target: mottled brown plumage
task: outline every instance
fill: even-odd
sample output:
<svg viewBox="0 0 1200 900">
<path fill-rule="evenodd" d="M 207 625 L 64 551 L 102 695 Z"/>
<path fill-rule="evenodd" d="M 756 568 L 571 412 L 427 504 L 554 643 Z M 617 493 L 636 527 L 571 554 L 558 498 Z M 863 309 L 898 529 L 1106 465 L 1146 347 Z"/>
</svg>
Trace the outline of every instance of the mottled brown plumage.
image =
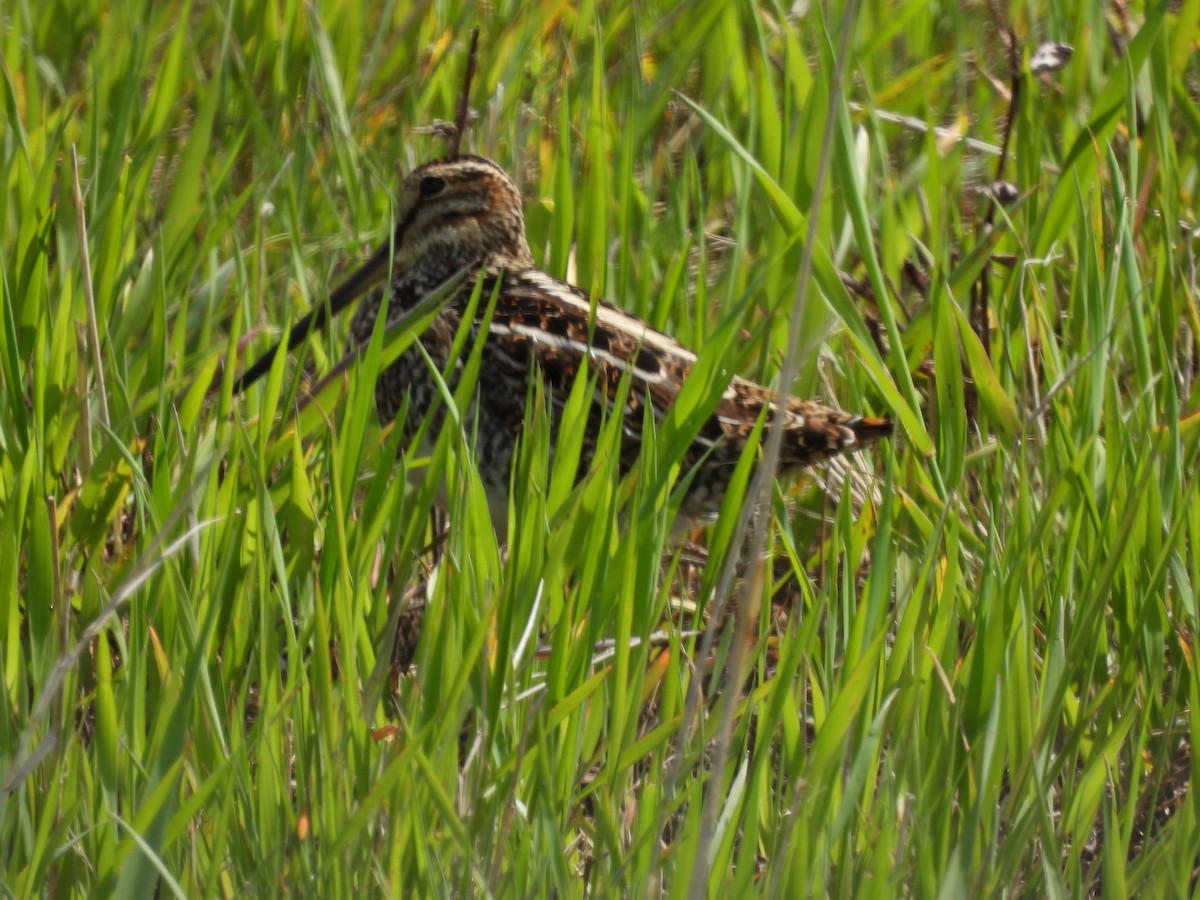
<svg viewBox="0 0 1200 900">
<path fill-rule="evenodd" d="M 334 314 L 385 272 L 391 259 L 390 279 L 372 288 L 354 315 L 347 344 L 353 348 L 370 339 L 385 291 L 389 289 L 388 318 L 393 321 L 465 266 L 471 275 L 420 341 L 436 365 L 455 380 L 448 353 L 477 280 L 482 278 L 485 299 L 499 282 L 498 296 L 483 352 L 477 402 L 466 413 L 468 431 L 477 433 L 476 460 L 497 525 L 504 523 L 513 446 L 521 431 L 532 367 L 539 367 L 554 410 L 559 410 L 586 358 L 589 375 L 597 375 L 596 408 L 606 405 L 623 376 L 631 377 L 623 412 L 622 468 L 628 468 L 637 457 L 647 403 L 660 421 L 674 402 L 697 358 L 692 352 L 622 310 L 536 269 L 526 240 L 520 194 L 508 175 L 492 161 L 473 156 L 461 156 L 428 163 L 411 172 L 401 187 L 393 245 L 383 248 L 330 299 Z M 775 409 L 777 395 L 751 381 L 734 377 L 682 463 L 696 472 L 680 512 L 686 520 L 700 520 L 716 514 L 736 463 L 765 405 Z M 813 402 L 786 398 L 788 418 L 781 460 L 782 473 L 864 446 L 892 433 L 890 420 L 847 414 Z M 393 420 L 408 396 L 407 416 L 400 425 L 409 438 L 439 396 L 425 359 L 414 347 L 381 374 L 376 385 L 377 409 L 384 423 Z M 601 416 L 593 414 L 584 443 L 584 466 L 588 463 Z M 292 343 L 322 323 L 319 315 L 293 329 Z"/>
</svg>

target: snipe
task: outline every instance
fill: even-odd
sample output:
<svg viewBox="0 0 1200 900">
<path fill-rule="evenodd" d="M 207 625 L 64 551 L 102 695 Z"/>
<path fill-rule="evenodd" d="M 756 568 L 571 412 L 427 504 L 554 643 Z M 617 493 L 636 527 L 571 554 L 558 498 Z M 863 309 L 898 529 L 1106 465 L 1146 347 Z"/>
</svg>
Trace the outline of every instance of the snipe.
<svg viewBox="0 0 1200 900">
<path fill-rule="evenodd" d="M 521 432 L 532 368 L 538 367 L 552 400 L 564 401 L 585 358 L 589 374 L 597 375 L 597 410 L 624 376 L 632 378 L 623 412 L 622 467 L 637 459 L 646 403 L 660 420 L 677 397 L 697 358 L 692 352 L 627 313 L 537 269 L 527 243 L 520 194 L 509 176 L 494 162 L 475 156 L 459 156 L 428 163 L 408 174 L 399 193 L 395 234 L 315 312 L 292 328 L 287 345 L 293 346 L 356 298 L 367 294 L 352 320 L 348 343 L 351 349 L 369 340 L 386 290 L 390 290 L 388 318 L 393 321 L 466 266 L 471 275 L 420 340 L 439 370 L 446 371 L 453 340 L 476 281 L 483 279 L 483 298 L 488 298 L 499 280 L 498 296 L 483 352 L 481 375 L 467 430 L 478 434 L 477 463 L 496 522 L 503 524 L 514 444 Z M 688 520 L 701 520 L 717 513 L 734 467 L 765 405 L 774 410 L 779 397 L 760 385 L 735 376 L 682 462 L 684 472 L 697 468 L 679 514 Z M 890 420 L 850 414 L 789 396 L 780 474 L 871 444 L 893 432 Z M 414 347 L 379 376 L 374 393 L 381 421 L 393 421 L 408 394 L 404 433 L 409 439 L 439 395 L 425 359 Z M 241 390 L 268 369 L 274 351 L 241 376 L 234 391 Z M 585 437 L 583 466 L 589 459 L 595 431 Z M 598 429 L 601 416 L 590 416 L 590 429 Z"/>
</svg>

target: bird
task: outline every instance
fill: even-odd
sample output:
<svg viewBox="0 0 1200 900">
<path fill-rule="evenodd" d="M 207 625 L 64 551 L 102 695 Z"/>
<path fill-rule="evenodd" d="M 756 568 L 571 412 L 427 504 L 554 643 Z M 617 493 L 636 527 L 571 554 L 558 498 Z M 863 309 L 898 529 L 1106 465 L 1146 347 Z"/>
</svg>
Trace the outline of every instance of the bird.
<svg viewBox="0 0 1200 900">
<path fill-rule="evenodd" d="M 638 458 L 648 408 L 662 422 L 698 361 L 695 353 L 633 315 L 537 268 L 527 240 L 521 194 L 503 167 L 477 155 L 454 155 L 419 165 L 404 178 L 396 200 L 396 223 L 391 237 L 321 305 L 294 326 L 285 340 L 290 350 L 360 297 L 346 340 L 350 352 L 369 341 L 386 295 L 389 325 L 464 270 L 467 275 L 419 340 L 426 353 L 412 346 L 377 376 L 374 394 L 380 423 L 392 423 L 403 410 L 402 439 L 411 442 L 430 408 L 443 406 L 426 354 L 454 389 L 463 360 L 450 361 L 454 342 L 475 289 L 481 288 L 472 340 L 479 340 L 481 311 L 495 292 L 492 314 L 485 336 L 475 400 L 464 413 L 467 434 L 476 433 L 475 460 L 498 534 L 504 531 L 513 456 L 527 411 L 528 389 L 536 369 L 550 401 L 552 440 L 567 396 L 582 370 L 595 380 L 595 394 L 579 467 L 585 475 L 603 418 L 612 414 L 613 397 L 621 397 L 622 437 L 619 465 L 624 474 Z M 781 395 L 735 374 L 694 437 L 680 468 L 692 475 L 676 515 L 685 527 L 715 518 L 738 461 L 764 411 L 774 417 L 782 405 L 786 418 L 778 473 L 786 478 L 817 462 L 869 446 L 893 433 L 890 419 L 846 413 L 817 402 Z M 269 369 L 279 344 L 237 380 L 234 393 L 241 392 Z M 445 409 L 434 408 L 434 428 L 439 428 Z M 629 389 L 617 391 L 623 379 Z"/>
</svg>

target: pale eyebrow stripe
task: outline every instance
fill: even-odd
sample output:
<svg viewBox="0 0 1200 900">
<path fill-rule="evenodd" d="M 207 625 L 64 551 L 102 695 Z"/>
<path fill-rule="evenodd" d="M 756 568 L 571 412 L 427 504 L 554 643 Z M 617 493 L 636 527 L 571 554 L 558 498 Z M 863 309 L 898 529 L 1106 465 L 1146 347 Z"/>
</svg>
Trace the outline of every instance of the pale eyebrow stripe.
<svg viewBox="0 0 1200 900">
<path fill-rule="evenodd" d="M 492 321 L 490 330 L 498 334 L 507 335 L 522 335 L 532 340 L 563 349 L 568 349 L 582 356 L 604 361 L 613 366 L 630 373 L 641 381 L 648 384 L 660 384 L 666 381 L 662 371 L 650 372 L 635 365 L 632 360 L 623 359 L 607 351 L 566 336 L 552 335 L 540 329 L 518 324 L 510 326 Z"/>
<path fill-rule="evenodd" d="M 696 355 L 665 335 L 661 335 L 645 323 L 607 304 L 598 303 L 596 307 L 596 319 L 600 323 L 628 333 L 637 342 L 693 364 L 697 361 Z M 591 306 L 584 298 L 571 291 L 563 290 L 561 283 L 544 273 L 529 271 L 521 274 L 528 282 L 552 295 L 555 299 L 587 315 L 591 316 Z"/>
</svg>

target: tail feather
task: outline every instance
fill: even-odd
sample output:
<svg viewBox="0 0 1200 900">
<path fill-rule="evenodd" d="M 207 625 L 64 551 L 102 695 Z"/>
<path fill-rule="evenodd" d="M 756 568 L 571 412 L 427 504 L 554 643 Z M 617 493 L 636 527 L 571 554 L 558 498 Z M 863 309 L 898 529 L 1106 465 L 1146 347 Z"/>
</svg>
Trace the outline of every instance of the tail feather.
<svg viewBox="0 0 1200 900">
<path fill-rule="evenodd" d="M 894 431 L 894 425 L 892 419 L 860 416 L 855 416 L 845 424 L 853 434 L 855 448 L 869 445 L 892 435 Z"/>
</svg>

